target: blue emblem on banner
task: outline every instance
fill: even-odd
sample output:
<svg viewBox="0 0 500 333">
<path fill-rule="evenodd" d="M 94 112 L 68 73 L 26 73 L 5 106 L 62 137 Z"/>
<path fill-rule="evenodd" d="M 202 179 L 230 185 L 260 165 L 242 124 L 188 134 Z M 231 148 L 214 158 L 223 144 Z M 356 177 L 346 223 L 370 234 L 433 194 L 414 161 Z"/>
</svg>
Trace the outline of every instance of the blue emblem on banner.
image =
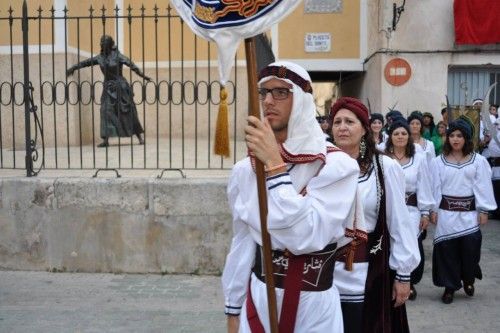
<svg viewBox="0 0 500 333">
<path fill-rule="evenodd" d="M 244 0 L 223 0 L 219 1 L 213 0 L 195 0 L 192 10 L 192 18 L 195 24 L 206 29 L 213 29 L 238 26 L 244 25 L 265 15 L 284 0 L 256 0 L 252 1 Z M 185 4 L 190 7 L 193 1 L 184 0 Z"/>
</svg>

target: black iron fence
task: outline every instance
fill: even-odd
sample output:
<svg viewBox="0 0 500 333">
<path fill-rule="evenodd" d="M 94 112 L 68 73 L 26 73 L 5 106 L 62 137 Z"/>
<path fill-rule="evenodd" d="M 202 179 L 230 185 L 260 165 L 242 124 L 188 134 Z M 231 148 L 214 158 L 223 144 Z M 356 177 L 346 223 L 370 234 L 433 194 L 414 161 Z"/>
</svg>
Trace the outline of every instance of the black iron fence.
<svg viewBox="0 0 500 333">
<path fill-rule="evenodd" d="M 220 86 L 218 81 L 217 62 L 214 47 L 194 35 L 170 6 L 162 9 L 156 6 L 151 9 L 129 7 L 125 10 L 89 7 L 87 13 L 73 12 L 66 7 L 61 10 L 36 8 L 36 14 L 28 15 L 28 9 L 25 2 L 20 16 L 11 7 L 6 15 L 0 18 L 0 29 L 8 40 L 0 49 L 0 169 L 26 169 L 29 177 L 44 169 L 227 169 L 246 154 L 244 144 L 237 138 L 244 115 L 239 116 L 238 104 L 245 105 L 245 94 L 238 94 L 238 70 L 233 70 L 233 76 L 227 86 L 229 95 L 230 114 L 231 158 L 225 159 L 213 154 L 213 130 L 218 108 Z M 131 132 L 121 137 L 102 130 L 109 118 L 102 115 L 104 103 L 110 103 L 110 99 L 103 99 L 103 94 L 113 97 L 109 108 L 116 110 L 114 102 L 131 103 L 144 130 L 144 145 Z M 103 55 L 98 44 L 102 35 L 110 35 L 116 42 L 117 49 L 127 56 L 124 64 L 132 69 L 113 66 L 112 59 L 95 60 Z M 73 65 L 86 60 L 90 68 L 77 68 L 69 77 L 67 72 Z M 123 85 L 123 89 L 108 90 L 110 81 Z M 107 146 L 99 147 L 106 136 L 110 137 Z M 117 112 L 117 118 L 123 117 L 124 113 Z"/>
</svg>

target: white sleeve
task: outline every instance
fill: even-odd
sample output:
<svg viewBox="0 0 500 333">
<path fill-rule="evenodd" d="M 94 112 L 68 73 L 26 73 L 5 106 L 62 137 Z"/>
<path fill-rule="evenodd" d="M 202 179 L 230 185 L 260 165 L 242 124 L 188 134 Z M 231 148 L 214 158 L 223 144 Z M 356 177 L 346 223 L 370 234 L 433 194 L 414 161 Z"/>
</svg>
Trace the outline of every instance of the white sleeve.
<svg viewBox="0 0 500 333">
<path fill-rule="evenodd" d="M 432 180 L 432 176 L 429 171 L 427 160 L 419 157 L 419 163 L 417 177 L 417 204 L 419 211 L 423 214 L 429 214 L 429 211 L 432 210 L 435 205 L 435 201 L 432 192 L 431 188 Z"/>
<path fill-rule="evenodd" d="M 228 198 L 233 217 L 233 236 L 230 250 L 227 256 L 222 277 L 222 284 L 225 300 L 225 313 L 231 315 L 239 315 L 245 299 L 250 277 L 251 271 L 255 258 L 256 244 L 249 231 L 249 226 L 242 221 L 240 213 L 246 210 L 239 194 L 238 171 L 242 171 L 235 166 L 228 184 Z"/>
<path fill-rule="evenodd" d="M 427 143 L 429 146 L 427 154 L 427 161 L 429 164 L 432 160 L 432 159 L 436 157 L 435 151 L 435 147 L 433 142 L 429 140 L 427 140 Z"/>
<path fill-rule="evenodd" d="M 391 240 L 390 245 L 390 253 L 389 264 L 390 268 L 396 271 L 396 279 L 405 282 L 409 282 L 411 273 L 418 265 L 420 261 L 420 256 L 417 242 L 417 238 L 411 229 L 409 213 L 405 203 L 405 180 L 404 173 L 400 165 L 388 157 L 384 155 L 384 179 L 386 199 L 386 207 L 387 223 Z"/>
<path fill-rule="evenodd" d="M 496 209 L 497 207 L 494 195 L 492 183 L 491 179 L 492 173 L 491 168 L 487 161 L 482 155 L 476 154 L 477 164 L 475 177 L 473 185 L 473 190 L 475 198 L 476 210 L 481 211 L 491 211 Z"/>
<path fill-rule="evenodd" d="M 431 210 L 437 212 L 442 198 L 441 180 L 441 176 L 440 174 L 442 170 L 440 170 L 442 164 L 440 163 L 441 155 L 431 160 L 430 170 L 432 177 L 431 189 L 434 197 L 434 201 L 435 205 L 433 209 Z"/>
<path fill-rule="evenodd" d="M 355 198 L 359 168 L 356 161 L 343 152 L 334 152 L 327 155 L 326 163 L 317 176 L 313 177 L 309 182 L 306 188 L 307 192 L 305 196 L 299 195 L 294 188 L 289 174 L 285 173 L 268 178 L 266 182 L 268 190 L 268 230 L 272 237 L 284 245 L 290 251 L 295 254 L 303 254 L 321 250 L 327 245 L 338 240 L 345 235 L 345 223 L 355 202 Z"/>
</svg>

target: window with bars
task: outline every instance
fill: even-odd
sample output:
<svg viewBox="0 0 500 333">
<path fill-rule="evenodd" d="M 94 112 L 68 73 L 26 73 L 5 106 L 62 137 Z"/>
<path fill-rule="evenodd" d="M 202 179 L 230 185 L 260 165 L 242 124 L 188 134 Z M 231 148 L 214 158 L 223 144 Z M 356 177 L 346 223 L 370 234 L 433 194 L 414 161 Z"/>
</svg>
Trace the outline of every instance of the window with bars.
<svg viewBox="0 0 500 333">
<path fill-rule="evenodd" d="M 498 83 L 490 95 L 490 104 L 500 105 L 500 66 L 492 67 L 493 66 L 483 67 L 474 66 L 464 67 L 450 67 L 448 73 L 448 82 L 447 89 L 449 101 L 451 105 L 458 105 L 462 106 L 467 105 L 471 105 L 473 100 L 478 98 L 483 99 L 492 83 Z"/>
</svg>

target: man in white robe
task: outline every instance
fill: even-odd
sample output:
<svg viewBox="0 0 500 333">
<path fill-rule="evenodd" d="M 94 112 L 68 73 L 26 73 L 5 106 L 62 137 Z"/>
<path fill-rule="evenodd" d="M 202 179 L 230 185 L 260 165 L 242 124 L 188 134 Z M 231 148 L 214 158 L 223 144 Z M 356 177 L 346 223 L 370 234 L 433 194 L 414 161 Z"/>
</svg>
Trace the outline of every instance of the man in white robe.
<svg viewBox="0 0 500 333">
<path fill-rule="evenodd" d="M 234 167 L 228 185 L 228 197 L 233 216 L 233 237 L 222 278 L 229 332 L 261 332 L 270 330 L 265 280 L 262 267 L 261 236 L 256 178 L 254 167 L 255 158 L 262 161 L 267 172 L 266 177 L 268 216 L 267 221 L 273 253 L 273 270 L 280 329 L 292 320 L 292 326 L 282 331 L 307 332 L 343 332 L 343 325 L 338 292 L 333 283 L 334 258 L 337 241 L 347 234 L 355 238 L 359 233 L 354 222 L 357 181 L 359 170 L 356 161 L 327 142 L 315 116 L 316 111 L 312 94 L 311 80 L 307 72 L 298 65 L 287 62 L 275 62 L 263 69 L 259 76 L 259 92 L 263 120 L 250 116 L 245 130 L 250 156 L 238 162 Z M 305 261 L 300 263 L 298 273 L 287 273 L 300 258 Z M 362 215 L 355 222 L 364 222 Z M 294 278 L 297 283 L 287 283 Z"/>
</svg>

